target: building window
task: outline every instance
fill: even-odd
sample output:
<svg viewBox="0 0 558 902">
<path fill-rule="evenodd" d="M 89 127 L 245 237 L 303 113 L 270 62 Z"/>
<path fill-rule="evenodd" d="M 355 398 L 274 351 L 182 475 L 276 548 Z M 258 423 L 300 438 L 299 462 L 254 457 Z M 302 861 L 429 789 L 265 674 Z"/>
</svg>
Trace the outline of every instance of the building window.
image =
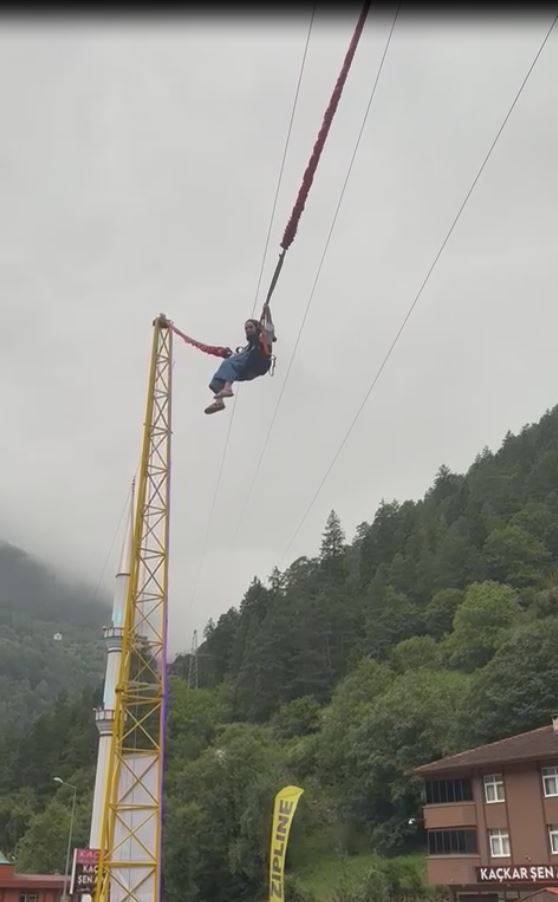
<svg viewBox="0 0 558 902">
<path fill-rule="evenodd" d="M 24 892 L 20 893 L 19 902 L 39 902 L 39 895 L 36 893 L 27 893 Z"/>
<path fill-rule="evenodd" d="M 548 826 L 550 845 L 552 854 L 558 854 L 558 824 Z"/>
<path fill-rule="evenodd" d="M 476 829 L 451 829 L 449 830 L 432 830 L 428 831 L 428 854 L 435 855 L 476 854 L 478 850 Z"/>
<path fill-rule="evenodd" d="M 426 781 L 426 798 L 427 804 L 434 804 L 451 803 L 467 801 L 472 801 L 472 796 L 471 781 L 468 779 L 450 779 L 446 780 L 430 780 Z"/>
<path fill-rule="evenodd" d="M 490 853 L 492 857 L 509 857 L 511 853 L 510 848 L 509 835 L 507 830 L 499 829 L 494 829 L 489 831 Z"/>
<path fill-rule="evenodd" d="M 543 788 L 545 797 L 553 797 L 558 796 L 558 767 L 554 766 L 555 767 L 546 767 L 542 769 Z"/>
<path fill-rule="evenodd" d="M 493 774 L 484 776 L 484 783 L 485 799 L 487 803 L 493 803 L 505 801 L 504 782 L 502 774 Z"/>
</svg>

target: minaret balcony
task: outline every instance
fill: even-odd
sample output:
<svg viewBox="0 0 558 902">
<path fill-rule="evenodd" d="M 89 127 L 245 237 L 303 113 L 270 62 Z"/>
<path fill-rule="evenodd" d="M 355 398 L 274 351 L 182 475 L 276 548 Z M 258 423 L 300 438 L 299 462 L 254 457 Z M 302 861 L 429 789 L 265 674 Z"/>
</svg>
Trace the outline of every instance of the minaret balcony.
<svg viewBox="0 0 558 902">
<path fill-rule="evenodd" d="M 102 735 L 109 735 L 112 733 L 115 714 L 114 709 L 107 709 L 99 707 L 94 709 L 95 713 L 95 720 L 98 731 Z"/>
<path fill-rule="evenodd" d="M 107 643 L 108 651 L 120 650 L 122 646 L 123 633 L 124 631 L 122 627 L 108 626 L 103 627 L 103 637 L 106 643 Z"/>
</svg>

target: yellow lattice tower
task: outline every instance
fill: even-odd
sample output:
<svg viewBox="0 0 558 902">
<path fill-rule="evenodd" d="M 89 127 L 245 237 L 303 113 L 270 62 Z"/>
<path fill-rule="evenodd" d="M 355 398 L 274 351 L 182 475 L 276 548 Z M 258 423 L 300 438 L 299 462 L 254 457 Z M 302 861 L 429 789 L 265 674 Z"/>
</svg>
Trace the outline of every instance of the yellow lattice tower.
<svg viewBox="0 0 558 902">
<path fill-rule="evenodd" d="M 122 653 L 117 687 L 110 755 L 102 819 L 102 836 L 95 902 L 161 902 L 161 854 L 163 767 L 165 743 L 166 699 L 168 561 L 172 367 L 172 330 L 163 314 L 155 320 L 135 519 L 131 568 L 122 638 Z"/>
</svg>

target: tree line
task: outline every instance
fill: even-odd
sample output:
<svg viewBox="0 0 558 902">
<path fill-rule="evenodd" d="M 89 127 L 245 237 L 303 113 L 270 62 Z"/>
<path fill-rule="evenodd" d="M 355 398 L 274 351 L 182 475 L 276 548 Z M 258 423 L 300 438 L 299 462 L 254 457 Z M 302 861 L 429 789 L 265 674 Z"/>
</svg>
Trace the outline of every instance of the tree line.
<svg viewBox="0 0 558 902">
<path fill-rule="evenodd" d="M 421 898 L 428 895 L 417 864 L 393 857 L 422 849 L 420 783 L 411 775 L 414 767 L 439 756 L 549 722 L 558 692 L 558 666 L 554 653 L 558 632 L 558 416 L 557 407 L 516 435 L 508 434 L 498 452 L 482 450 L 465 475 L 441 466 L 428 493 L 419 501 L 383 502 L 370 523 L 362 523 L 348 542 L 335 511 L 327 519 L 318 556 L 298 558 L 283 572 L 275 570 L 266 584 L 255 577 L 240 604 L 208 624 L 198 655 L 199 689 L 187 687 L 188 655 L 179 656 L 173 664 L 166 794 L 165 898 L 172 901 L 264 899 L 271 798 L 288 781 L 306 789 L 295 821 L 289 856 L 291 901 L 317 900 L 309 874 L 313 864 L 333 856 L 346 863 L 372 851 L 379 856 L 356 885 L 331 886 L 329 898 L 355 902 L 384 898 Z M 45 868 L 50 840 L 46 822 L 64 818 L 64 800 L 44 779 L 27 741 L 16 749 L 0 800 L 0 846 L 27 866 Z M 38 747 L 50 748 L 49 769 L 64 764 L 83 781 L 83 821 L 87 820 L 86 786 L 91 786 L 96 741 L 72 700 L 66 700 L 36 721 Z M 58 730 L 91 737 L 85 746 L 61 747 Z M 9 820 L 5 798 L 18 798 L 19 817 Z"/>
</svg>

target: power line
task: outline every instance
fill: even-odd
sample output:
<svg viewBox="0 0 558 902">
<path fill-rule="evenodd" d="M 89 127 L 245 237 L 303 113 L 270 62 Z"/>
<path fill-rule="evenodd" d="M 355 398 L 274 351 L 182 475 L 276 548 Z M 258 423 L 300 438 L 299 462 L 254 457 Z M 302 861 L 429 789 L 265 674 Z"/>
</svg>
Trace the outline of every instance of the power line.
<svg viewBox="0 0 558 902">
<path fill-rule="evenodd" d="M 479 180 L 541 54 L 558 20 L 558 14 L 553 20 L 533 60 L 530 65 L 512 102 L 452 222 L 414 298 L 401 323 L 364 396 L 334 455 L 293 534 L 284 549 L 281 560 L 283 561 L 297 537 L 345 446 L 366 404 L 381 376 L 419 300 Z"/>
<path fill-rule="evenodd" d="M 288 362 L 287 369 L 256 466 L 255 472 L 245 497 L 244 504 L 239 517 L 236 538 L 242 526 L 269 443 L 290 374 L 317 287 L 339 214 L 369 114 L 390 45 L 400 8 L 400 3 L 396 10 L 367 105 L 337 204 L 305 309 L 291 355 Z"/>
<path fill-rule="evenodd" d="M 230 440 L 236 407 L 233 402 L 233 405 L 224 444 L 211 504 L 206 524 L 206 528 L 202 545 L 202 551 L 200 558 L 192 592 L 192 606 L 197 598 L 197 593 L 207 553 L 210 532 L 218 495 L 220 488 L 228 447 Z"/>
<path fill-rule="evenodd" d="M 303 75 L 305 68 L 311 34 L 315 16 L 315 3 L 312 10 L 291 111 L 275 192 L 260 268 L 252 312 L 256 309 L 270 238 L 276 211 L 277 203 L 284 172 L 286 159 L 292 131 Z M 199 583 L 207 554 L 208 541 L 214 513 L 221 484 L 237 407 L 238 387 L 232 404 L 228 427 L 222 452 L 216 482 L 202 546 L 202 551 L 192 594 L 192 606 L 196 600 Z"/>
<path fill-rule="evenodd" d="M 120 516 L 107 553 L 105 559 L 95 591 L 92 598 L 92 603 L 97 600 L 101 587 L 109 562 L 112 553 L 122 524 L 125 513 L 127 509 L 131 493 L 133 490 L 133 483 L 132 488 L 128 490 Z"/>
</svg>

